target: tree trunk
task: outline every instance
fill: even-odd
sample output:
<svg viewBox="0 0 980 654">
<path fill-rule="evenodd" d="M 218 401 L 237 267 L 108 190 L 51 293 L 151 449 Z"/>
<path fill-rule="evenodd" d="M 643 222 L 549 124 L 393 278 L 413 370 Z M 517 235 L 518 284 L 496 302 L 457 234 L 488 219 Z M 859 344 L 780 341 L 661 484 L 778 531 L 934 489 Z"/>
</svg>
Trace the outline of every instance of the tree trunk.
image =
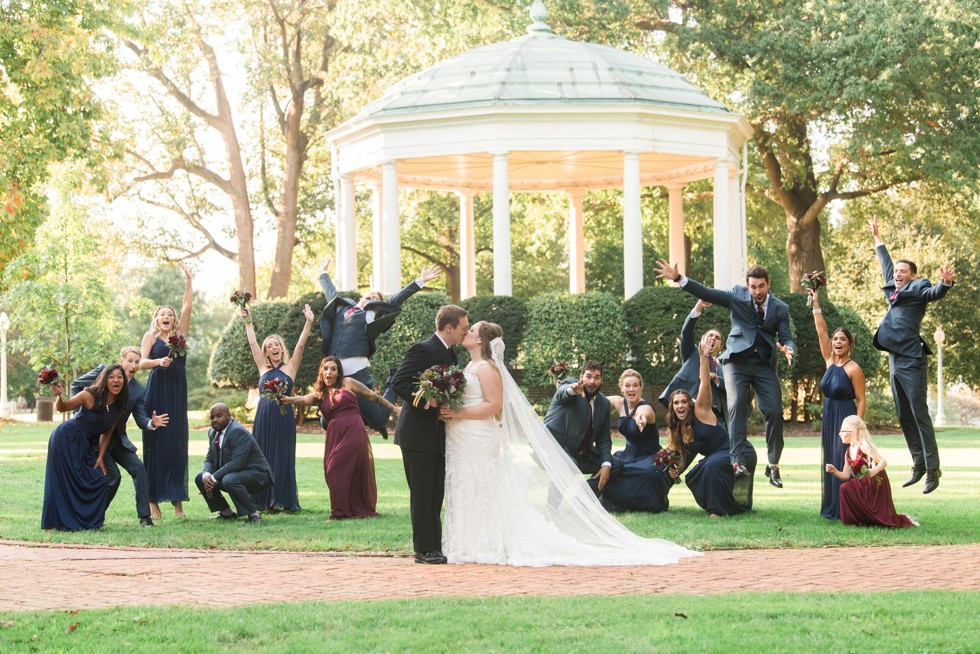
<svg viewBox="0 0 980 654">
<path fill-rule="evenodd" d="M 820 223 L 818 219 L 808 217 L 809 210 L 802 217 L 798 217 L 786 209 L 787 237 L 786 250 L 787 256 L 790 291 L 795 293 L 803 290 L 800 283 L 803 275 L 817 271 L 825 271 L 820 239 L 821 233 Z"/>
<path fill-rule="evenodd" d="M 458 304 L 460 300 L 461 290 L 460 269 L 459 265 L 449 264 L 444 267 L 445 280 L 447 292 L 452 302 Z"/>
<path fill-rule="evenodd" d="M 277 220 L 277 241 L 268 298 L 281 298 L 287 295 L 291 279 L 292 260 L 297 222 L 300 184 L 303 167 L 306 161 L 307 137 L 301 129 L 301 120 L 304 109 L 302 94 L 296 94 L 287 112 L 284 137 L 286 149 L 285 164 Z"/>
</svg>

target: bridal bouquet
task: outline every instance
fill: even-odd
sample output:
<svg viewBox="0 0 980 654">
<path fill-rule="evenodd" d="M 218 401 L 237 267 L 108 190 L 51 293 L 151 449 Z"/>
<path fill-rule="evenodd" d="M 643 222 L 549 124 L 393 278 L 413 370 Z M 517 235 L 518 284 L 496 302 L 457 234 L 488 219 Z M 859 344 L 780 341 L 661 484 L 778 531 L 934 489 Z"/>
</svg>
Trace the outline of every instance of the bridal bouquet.
<svg viewBox="0 0 980 654">
<path fill-rule="evenodd" d="M 455 410 L 461 409 L 462 403 L 462 397 L 466 382 L 465 375 L 458 366 L 438 365 L 427 369 L 420 376 L 418 380 L 418 390 L 414 397 L 413 406 L 417 407 L 426 405 L 433 398 L 439 404 Z"/>
<path fill-rule="evenodd" d="M 168 340 L 168 344 L 170 349 L 169 357 L 174 358 L 181 356 L 186 356 L 187 350 L 187 344 L 184 336 L 178 332 L 170 336 Z"/>
<path fill-rule="evenodd" d="M 554 378 L 556 387 L 559 387 L 566 376 L 570 366 L 565 362 L 556 362 L 548 368 L 548 373 Z"/>
<path fill-rule="evenodd" d="M 41 385 L 51 385 L 58 381 L 59 375 L 58 370 L 44 366 L 38 376 L 38 383 Z M 60 395 L 63 402 L 67 402 L 69 398 L 66 392 L 62 391 Z"/>
<path fill-rule="evenodd" d="M 801 280 L 801 287 L 817 292 L 828 285 L 826 277 L 822 271 L 805 274 Z M 812 297 L 808 295 L 806 307 L 812 307 Z"/>
<path fill-rule="evenodd" d="M 282 402 L 282 398 L 286 392 L 288 383 L 285 379 L 275 378 L 267 381 L 263 384 L 260 390 L 260 395 L 265 398 L 275 401 L 279 405 L 280 413 L 284 416 L 287 412 L 285 406 Z"/>
<path fill-rule="evenodd" d="M 243 291 L 235 291 L 230 298 L 231 303 L 240 308 L 238 309 L 244 310 L 245 308 L 252 299 L 251 293 Z M 246 315 L 245 318 L 246 323 L 252 323 L 251 315 Z"/>
</svg>

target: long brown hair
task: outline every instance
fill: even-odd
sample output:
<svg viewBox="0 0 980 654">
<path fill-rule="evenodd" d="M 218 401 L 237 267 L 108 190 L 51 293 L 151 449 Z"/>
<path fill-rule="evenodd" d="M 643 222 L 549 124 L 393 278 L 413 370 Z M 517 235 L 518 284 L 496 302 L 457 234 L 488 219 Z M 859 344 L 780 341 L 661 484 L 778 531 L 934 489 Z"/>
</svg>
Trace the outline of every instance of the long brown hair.
<svg viewBox="0 0 980 654">
<path fill-rule="evenodd" d="M 502 329 L 498 324 L 487 321 L 480 321 L 477 333 L 481 340 L 481 354 L 484 359 L 488 361 L 492 361 L 491 342 L 493 339 L 502 337 L 503 333 Z"/>
<path fill-rule="evenodd" d="M 694 399 L 685 389 L 677 389 L 669 396 L 666 420 L 667 424 L 667 434 L 668 448 L 674 451 L 686 452 L 686 444 L 693 442 Z M 690 406 L 687 418 L 682 420 L 676 415 L 673 405 L 674 397 L 680 394 L 687 397 Z"/>
<path fill-rule="evenodd" d="M 112 364 L 105 367 L 93 383 L 85 388 L 94 398 L 94 402 L 92 411 L 96 413 L 103 413 L 108 410 L 107 401 L 109 393 L 108 386 L 108 377 L 115 371 L 120 371 L 123 377 L 123 386 L 114 401 L 124 410 L 128 401 L 128 382 L 125 371 L 121 365 L 117 364 Z"/>
<path fill-rule="evenodd" d="M 329 398 L 332 406 L 332 401 L 331 394 L 327 392 L 341 387 L 344 376 L 342 363 L 338 357 L 332 355 L 323 358 L 320 363 L 316 379 L 314 385 L 314 397 L 321 402 L 325 395 Z M 337 379 L 334 387 L 328 387 L 323 380 L 323 372 L 328 362 L 335 362 L 337 369 Z"/>
</svg>

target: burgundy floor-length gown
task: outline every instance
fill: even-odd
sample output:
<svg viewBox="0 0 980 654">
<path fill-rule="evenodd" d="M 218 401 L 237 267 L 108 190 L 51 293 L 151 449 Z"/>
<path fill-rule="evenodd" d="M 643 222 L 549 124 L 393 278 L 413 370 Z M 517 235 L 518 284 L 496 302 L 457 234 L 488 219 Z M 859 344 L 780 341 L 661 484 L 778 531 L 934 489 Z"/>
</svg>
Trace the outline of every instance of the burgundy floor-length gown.
<svg viewBox="0 0 980 654">
<path fill-rule="evenodd" d="M 376 512 L 377 491 L 373 453 L 365 427 L 360 415 L 356 397 L 349 391 L 342 389 L 333 393 L 333 403 L 327 394 L 320 403 L 321 413 L 327 421 L 324 461 L 324 474 L 330 497 L 331 509 L 330 519 L 372 517 L 380 515 Z"/>
<path fill-rule="evenodd" d="M 873 477 L 866 476 L 859 478 L 853 477 L 840 485 L 840 519 L 843 524 L 863 526 L 912 527 L 915 523 L 906 515 L 896 513 L 892 497 L 890 482 L 885 471 L 883 470 Z M 861 453 L 856 460 L 851 460 L 849 447 L 845 453 L 846 462 L 853 470 L 870 464 Z"/>
</svg>

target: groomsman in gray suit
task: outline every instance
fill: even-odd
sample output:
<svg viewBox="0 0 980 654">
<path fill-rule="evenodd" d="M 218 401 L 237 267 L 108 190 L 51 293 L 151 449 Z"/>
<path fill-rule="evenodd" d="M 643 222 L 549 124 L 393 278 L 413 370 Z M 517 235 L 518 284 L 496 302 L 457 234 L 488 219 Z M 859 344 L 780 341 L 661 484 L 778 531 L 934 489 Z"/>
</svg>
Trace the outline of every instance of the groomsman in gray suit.
<svg viewBox="0 0 980 654">
<path fill-rule="evenodd" d="M 730 400 L 729 413 L 730 456 L 736 479 L 749 475 L 743 459 L 747 433 L 749 387 L 755 391 L 756 400 L 765 417 L 768 464 L 765 472 L 772 486 L 783 487 L 778 465 L 783 447 L 783 411 L 780 381 L 777 374 L 777 351 L 782 353 L 791 365 L 796 347 L 791 335 L 788 306 L 770 293 L 769 272 L 761 266 L 752 266 L 746 273 L 746 286 L 737 285 L 728 291 L 706 287 L 680 274 L 678 267 L 660 259 L 657 264 L 658 278 L 673 280 L 687 292 L 702 300 L 725 307 L 730 312 L 731 326 L 725 350 L 718 359 L 724 365 L 727 394 Z"/>
<path fill-rule="evenodd" d="M 902 485 L 907 487 L 917 483 L 925 473 L 924 495 L 930 493 L 938 487 L 941 474 L 939 457 L 935 434 L 927 403 L 928 376 L 925 356 L 932 353 L 919 332 L 928 302 L 942 299 L 953 285 L 955 273 L 951 265 L 940 266 L 941 283 L 933 286 L 927 278 L 918 278 L 916 263 L 903 259 L 893 263 L 882 238 L 875 218 L 868 223 L 875 240 L 876 250 L 885 284 L 882 290 L 888 302 L 888 309 L 874 336 L 874 344 L 877 349 L 889 352 L 890 382 L 897 413 L 913 462 L 911 478 Z"/>
</svg>

